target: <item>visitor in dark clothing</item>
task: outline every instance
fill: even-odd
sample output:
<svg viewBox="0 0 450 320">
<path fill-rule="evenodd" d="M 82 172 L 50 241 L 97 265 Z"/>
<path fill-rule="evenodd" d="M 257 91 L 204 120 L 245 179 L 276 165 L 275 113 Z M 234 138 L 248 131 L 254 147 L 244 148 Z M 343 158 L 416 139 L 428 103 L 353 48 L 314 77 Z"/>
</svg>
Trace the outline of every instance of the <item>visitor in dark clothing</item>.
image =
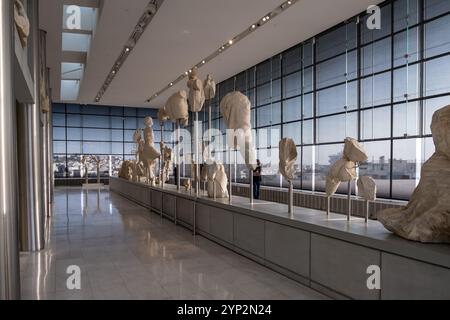
<svg viewBox="0 0 450 320">
<path fill-rule="evenodd" d="M 259 199 L 260 197 L 260 191 L 262 172 L 261 164 L 260 160 L 257 160 L 257 166 L 256 168 L 253 172 L 253 193 L 254 199 Z"/>
</svg>

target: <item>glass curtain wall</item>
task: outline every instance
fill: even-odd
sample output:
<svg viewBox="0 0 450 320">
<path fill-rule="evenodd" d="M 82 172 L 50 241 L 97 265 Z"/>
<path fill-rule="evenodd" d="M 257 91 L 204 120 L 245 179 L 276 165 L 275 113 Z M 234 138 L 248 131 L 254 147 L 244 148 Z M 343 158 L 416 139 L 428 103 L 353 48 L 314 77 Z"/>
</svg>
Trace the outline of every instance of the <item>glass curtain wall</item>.
<svg viewBox="0 0 450 320">
<path fill-rule="evenodd" d="M 64 184 L 70 180 L 79 180 L 85 176 L 81 160 L 83 156 L 98 156 L 101 160 L 100 178 L 107 178 L 118 173 L 124 160 L 134 160 L 136 147 L 133 136 L 137 128 L 144 128 L 144 117 L 152 116 L 154 123 L 154 134 L 155 144 L 159 150 L 162 129 L 157 118 L 157 111 L 152 109 L 66 104 L 53 104 L 54 175 L 57 183 Z M 165 123 L 165 142 L 172 148 L 171 138 L 172 140 L 173 127 L 172 123 Z M 96 167 L 92 160 L 89 166 L 89 178 L 97 178 Z"/>
<path fill-rule="evenodd" d="M 369 160 L 359 168 L 359 175 L 371 175 L 378 182 L 379 198 L 408 199 L 420 179 L 420 168 L 434 151 L 430 128 L 432 116 L 437 109 L 450 104 L 450 0 L 398 0 L 381 3 L 381 29 L 370 30 L 367 26 L 368 14 L 363 13 L 329 30 L 218 84 L 216 100 L 212 101 L 213 111 L 213 127 L 222 131 L 214 137 L 224 142 L 225 125 L 219 111 L 219 102 L 229 91 L 238 90 L 246 94 L 252 102 L 252 124 L 257 133 L 258 156 L 263 166 L 263 185 L 277 187 L 287 186 L 278 173 L 278 143 L 281 137 L 293 138 L 298 149 L 296 189 L 322 192 L 325 188 L 325 178 L 332 164 L 341 157 L 345 137 L 355 137 L 363 143 L 369 155 Z M 239 166 L 235 169 L 236 182 L 248 182 L 248 173 L 244 166 Z M 224 160 L 226 150 L 224 146 L 216 152 L 216 157 Z M 347 186 L 343 185 L 338 192 L 346 193 Z M 205 118 L 204 127 L 208 127 Z"/>
</svg>

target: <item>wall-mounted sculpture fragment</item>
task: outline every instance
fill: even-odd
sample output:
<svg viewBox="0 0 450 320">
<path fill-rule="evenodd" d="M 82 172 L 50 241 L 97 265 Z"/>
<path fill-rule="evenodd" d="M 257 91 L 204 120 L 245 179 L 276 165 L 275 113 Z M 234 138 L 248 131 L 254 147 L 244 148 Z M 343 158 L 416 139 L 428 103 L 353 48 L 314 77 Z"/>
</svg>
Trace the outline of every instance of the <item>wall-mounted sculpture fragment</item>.
<svg viewBox="0 0 450 320">
<path fill-rule="evenodd" d="M 297 150 L 295 143 L 292 139 L 285 138 L 280 141 L 279 146 L 279 170 L 281 175 L 288 181 L 292 181 L 294 178 L 295 168 L 295 164 L 297 160 L 298 155 Z"/>
<path fill-rule="evenodd" d="M 22 47 L 25 48 L 27 45 L 28 38 L 30 34 L 30 23 L 25 9 L 24 6 L 20 0 L 15 0 L 14 3 L 14 17 L 16 28 L 18 32 Z"/>
</svg>

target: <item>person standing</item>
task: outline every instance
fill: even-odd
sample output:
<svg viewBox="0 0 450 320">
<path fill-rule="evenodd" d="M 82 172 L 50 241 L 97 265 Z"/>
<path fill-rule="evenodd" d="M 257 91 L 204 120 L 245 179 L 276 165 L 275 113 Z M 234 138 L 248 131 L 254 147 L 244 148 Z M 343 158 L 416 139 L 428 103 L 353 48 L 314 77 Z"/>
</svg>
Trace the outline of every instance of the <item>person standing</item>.
<svg viewBox="0 0 450 320">
<path fill-rule="evenodd" d="M 261 163 L 259 159 L 257 161 L 257 166 L 255 170 L 253 172 L 253 193 L 254 199 L 259 199 L 260 197 L 260 188 L 261 184 L 262 172 Z"/>
</svg>

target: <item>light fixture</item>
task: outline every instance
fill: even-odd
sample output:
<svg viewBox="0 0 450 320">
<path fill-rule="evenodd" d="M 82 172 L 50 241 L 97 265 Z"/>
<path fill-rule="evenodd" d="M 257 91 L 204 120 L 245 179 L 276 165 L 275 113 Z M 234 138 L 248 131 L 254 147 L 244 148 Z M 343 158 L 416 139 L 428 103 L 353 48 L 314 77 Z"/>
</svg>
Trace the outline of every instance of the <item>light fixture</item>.
<svg viewBox="0 0 450 320">
<path fill-rule="evenodd" d="M 111 83 L 115 76 L 119 71 L 120 67 L 124 65 L 125 60 L 128 58 L 129 54 L 134 48 L 144 32 L 161 6 L 164 0 L 150 0 L 139 20 L 135 26 L 132 33 L 128 39 L 115 62 L 113 67 L 108 75 L 107 75 L 105 80 L 95 99 L 96 102 L 99 102 Z"/>
<path fill-rule="evenodd" d="M 198 68 L 202 67 L 202 66 L 211 61 L 226 50 L 226 49 L 240 41 L 253 32 L 256 28 L 261 26 L 263 21 L 265 23 L 281 14 L 293 4 L 299 2 L 299 0 L 289 0 L 284 2 L 269 13 L 263 17 L 258 20 L 258 22 L 251 25 L 246 29 L 238 35 L 230 40 L 224 45 L 220 47 L 206 58 L 202 60 L 200 60 L 201 62 L 195 65 Z M 193 71 L 191 69 L 180 76 L 179 78 L 172 82 L 174 86 L 177 83 L 187 76 Z M 165 87 L 157 93 L 159 95 L 169 88 Z M 153 95 L 152 97 L 146 101 L 149 102 L 158 95 Z"/>
</svg>

